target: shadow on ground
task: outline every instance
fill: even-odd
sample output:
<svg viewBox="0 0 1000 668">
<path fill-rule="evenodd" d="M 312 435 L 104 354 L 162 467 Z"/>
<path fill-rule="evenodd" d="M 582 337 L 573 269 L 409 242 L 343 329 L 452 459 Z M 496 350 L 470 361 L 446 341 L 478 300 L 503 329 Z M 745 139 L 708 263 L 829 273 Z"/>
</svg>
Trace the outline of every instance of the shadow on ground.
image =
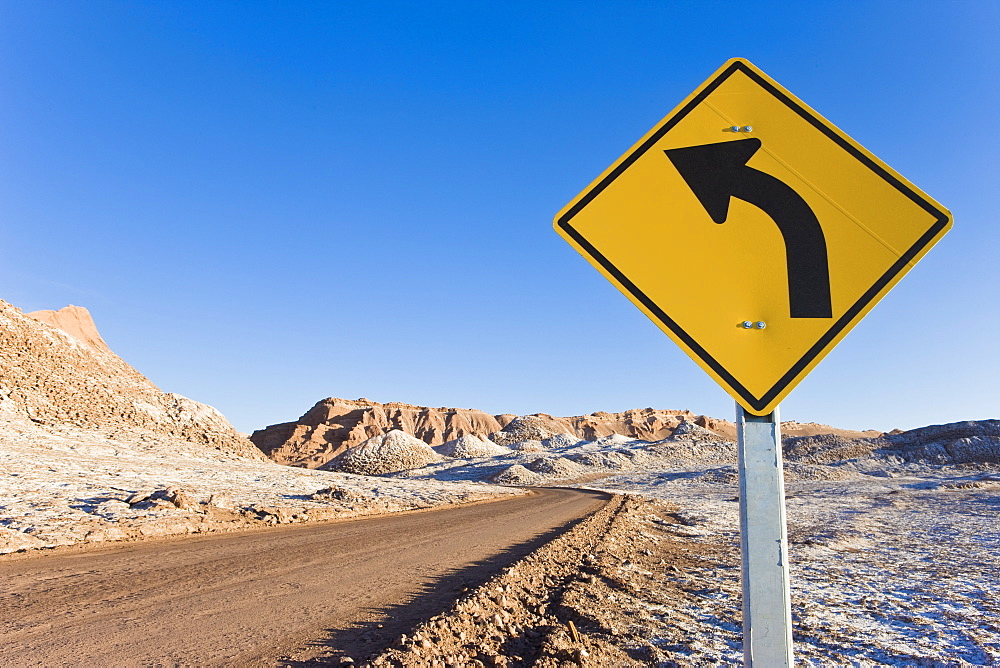
<svg viewBox="0 0 1000 668">
<path fill-rule="evenodd" d="M 488 559 L 482 560 L 462 569 L 444 575 L 422 587 L 420 592 L 407 603 L 369 610 L 370 622 L 346 622 L 343 627 L 326 629 L 326 636 L 309 642 L 282 658 L 276 665 L 295 668 L 317 666 L 341 665 L 341 657 L 351 657 L 359 665 L 379 654 L 397 642 L 402 634 L 411 634 L 418 625 L 433 616 L 450 608 L 466 591 L 481 586 L 493 576 L 579 524 L 585 516 L 503 551 Z M 611 499 L 610 495 L 599 491 L 577 490 L 601 499 Z"/>
</svg>

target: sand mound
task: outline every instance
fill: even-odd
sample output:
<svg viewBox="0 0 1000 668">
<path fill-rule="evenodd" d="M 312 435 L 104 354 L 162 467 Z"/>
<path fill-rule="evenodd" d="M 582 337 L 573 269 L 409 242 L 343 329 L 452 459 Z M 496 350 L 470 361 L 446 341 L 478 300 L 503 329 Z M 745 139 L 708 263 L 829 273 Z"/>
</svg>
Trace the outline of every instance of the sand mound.
<svg viewBox="0 0 1000 668">
<path fill-rule="evenodd" d="M 542 441 L 538 440 L 526 440 L 522 441 L 514 442 L 508 446 L 510 450 L 524 452 L 539 452 L 545 450 L 545 447 Z"/>
<path fill-rule="evenodd" d="M 467 459 L 483 457 L 501 456 L 510 453 L 509 449 L 498 445 L 487 439 L 472 435 L 466 435 L 447 442 L 433 449 L 440 454 L 454 458 L 460 458 Z"/>
<path fill-rule="evenodd" d="M 399 430 L 392 430 L 385 434 L 374 437 L 349 450 L 320 468 L 327 470 L 337 470 L 345 472 L 366 475 L 377 475 L 422 467 L 428 464 L 441 461 L 442 457 L 424 442 Z"/>
<path fill-rule="evenodd" d="M 520 486 L 521 485 L 530 485 L 539 483 L 542 479 L 541 475 L 528 469 L 520 464 L 515 464 L 500 471 L 489 477 L 489 481 L 499 484 Z"/>
<path fill-rule="evenodd" d="M 595 443 L 600 446 L 610 448 L 612 447 L 625 445 L 631 443 L 634 439 L 628 437 L 620 434 L 613 434 L 596 439 Z"/>
<path fill-rule="evenodd" d="M 621 469 L 631 463 L 631 460 L 616 452 L 585 452 L 587 453 L 572 454 L 568 456 L 569 460 L 587 467 L 602 468 L 612 470 L 616 470 Z"/>
<path fill-rule="evenodd" d="M 534 416 L 522 416 L 514 419 L 499 432 L 490 435 L 490 439 L 497 444 L 509 447 L 516 443 L 526 441 L 543 441 L 555 436 L 558 432 L 552 430 L 544 420 Z"/>
<path fill-rule="evenodd" d="M 562 434 L 557 434 L 543 441 L 543 445 L 548 448 L 554 448 L 569 447 L 577 444 L 581 442 L 581 439 L 569 433 L 564 433 Z"/>
<path fill-rule="evenodd" d="M 563 457 L 551 457 L 549 458 L 538 458 L 530 462 L 525 466 L 531 471 L 542 474 L 560 477 L 568 477 L 580 474 L 584 467 Z"/>
<path fill-rule="evenodd" d="M 672 439 L 679 440 L 700 440 L 704 439 L 717 440 L 725 440 L 723 437 L 708 429 L 689 420 L 685 420 L 680 423 L 671 436 Z"/>
</svg>

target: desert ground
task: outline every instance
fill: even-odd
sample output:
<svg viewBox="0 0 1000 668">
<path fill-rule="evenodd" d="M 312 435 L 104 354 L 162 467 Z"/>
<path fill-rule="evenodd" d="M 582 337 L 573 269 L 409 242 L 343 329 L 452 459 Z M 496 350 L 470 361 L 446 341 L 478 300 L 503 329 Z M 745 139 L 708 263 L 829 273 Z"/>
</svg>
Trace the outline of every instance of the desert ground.
<svg viewBox="0 0 1000 668">
<path fill-rule="evenodd" d="M 168 439 L 111 440 L 67 428 L 45 428 L 7 418 L 3 443 L 4 489 L 3 530 L 11 560 L 52 548 L 331 520 L 466 503 L 523 493 L 524 486 L 558 485 L 603 490 L 616 495 L 602 510 L 455 600 L 379 648 L 353 644 L 350 653 L 316 638 L 274 658 L 273 665 L 365 664 L 406 666 L 441 665 L 735 665 L 741 662 L 737 484 L 732 443 L 691 424 L 677 436 L 653 443 L 614 436 L 591 442 L 542 433 L 492 456 L 440 458 L 421 467 L 371 475 L 297 468 L 185 447 Z M 802 437 L 786 445 L 786 476 L 796 657 L 804 665 L 996 665 L 1000 660 L 1000 602 L 995 576 L 999 569 L 1000 468 L 994 462 L 954 461 L 937 430 L 895 436 L 897 444 Z M 949 426 L 951 442 L 966 440 L 963 459 L 989 459 L 995 421 Z M 927 457 L 939 449 L 950 461 L 933 464 Z"/>
<path fill-rule="evenodd" d="M 931 427 L 881 438 L 802 437 L 786 441 L 786 489 L 791 557 L 795 656 L 802 665 L 913 666 L 997 665 L 1000 661 L 1000 600 L 995 575 L 1000 569 L 996 548 L 1000 535 L 1000 469 L 997 465 L 997 420 Z M 470 657 L 470 648 L 493 644 L 497 656 L 508 657 L 513 638 L 531 636 L 525 629 L 548 629 L 541 641 L 515 654 L 509 665 L 560 665 L 566 661 L 594 665 L 735 665 L 742 664 L 738 485 L 733 444 L 695 430 L 655 444 L 612 438 L 517 456 L 524 462 L 492 473 L 494 480 L 511 471 L 553 470 L 579 461 L 620 467 L 619 472 L 577 485 L 622 494 L 619 511 L 587 539 L 573 538 L 581 528 L 548 546 L 549 568 L 563 569 L 561 579 L 528 560 L 458 605 L 444 617 L 448 625 L 464 626 L 466 641 L 457 644 L 430 624 L 421 633 L 421 639 L 381 656 L 374 665 L 420 665 L 424 637 L 447 647 L 447 656 Z M 473 478 L 471 471 L 494 469 L 497 460 L 446 465 L 397 474 L 442 479 Z M 559 582 L 542 594 L 520 583 Z M 533 608 L 538 600 L 547 600 L 548 618 Z"/>
</svg>

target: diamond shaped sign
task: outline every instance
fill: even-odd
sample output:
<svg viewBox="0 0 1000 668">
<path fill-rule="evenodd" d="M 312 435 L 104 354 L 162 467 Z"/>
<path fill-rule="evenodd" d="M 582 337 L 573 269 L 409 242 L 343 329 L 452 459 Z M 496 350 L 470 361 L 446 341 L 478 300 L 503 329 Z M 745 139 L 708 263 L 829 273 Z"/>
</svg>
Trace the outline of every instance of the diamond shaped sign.
<svg viewBox="0 0 1000 668">
<path fill-rule="evenodd" d="M 952 226 L 949 212 L 746 60 L 731 59 L 564 208 L 555 218 L 555 229 L 753 415 L 767 415 Z"/>
</svg>

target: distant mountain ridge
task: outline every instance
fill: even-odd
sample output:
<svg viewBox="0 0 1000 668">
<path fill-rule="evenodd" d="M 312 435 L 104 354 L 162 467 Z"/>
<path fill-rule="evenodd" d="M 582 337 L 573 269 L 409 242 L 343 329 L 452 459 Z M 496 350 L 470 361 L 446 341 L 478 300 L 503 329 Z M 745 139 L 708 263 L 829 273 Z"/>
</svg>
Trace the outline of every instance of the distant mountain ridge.
<svg viewBox="0 0 1000 668">
<path fill-rule="evenodd" d="M 70 425 L 112 433 L 134 429 L 180 438 L 222 451 L 263 460 L 263 454 L 215 409 L 177 394 L 163 392 L 140 373 L 112 352 L 101 337 L 88 311 L 82 307 L 70 306 L 58 311 L 39 311 L 28 314 L 0 299 L 0 410 L 26 417 L 41 425 Z"/>
<path fill-rule="evenodd" d="M 346 450 L 372 438 L 396 429 L 416 437 L 432 447 L 467 434 L 487 434 L 498 431 L 517 416 L 495 416 L 481 411 L 451 408 L 431 408 L 396 402 L 383 404 L 366 399 L 350 400 L 335 398 L 328 398 L 318 402 L 296 421 L 271 425 L 251 433 L 250 440 L 268 456 L 278 463 L 309 468 L 318 468 Z"/>
<path fill-rule="evenodd" d="M 296 421 L 272 425 L 253 432 L 249 439 L 274 461 L 282 464 L 312 468 L 320 467 L 350 448 L 395 429 L 405 432 L 433 447 L 468 435 L 486 437 L 501 431 L 519 416 L 511 414 L 492 415 L 475 409 L 435 408 L 397 402 L 381 403 L 364 398 L 352 400 L 331 397 L 318 402 Z M 735 439 L 736 428 L 733 423 L 684 410 L 641 408 L 618 413 L 596 412 L 585 416 L 557 417 L 541 413 L 530 416 L 535 424 L 548 433 L 555 434 L 566 433 L 583 440 L 593 440 L 614 434 L 636 439 L 655 441 L 670 437 L 682 423 L 692 423 L 728 439 Z M 789 422 L 782 425 L 787 436 L 835 434 L 850 438 L 882 435 L 878 431 L 863 432 L 838 429 L 824 425 Z"/>
</svg>

